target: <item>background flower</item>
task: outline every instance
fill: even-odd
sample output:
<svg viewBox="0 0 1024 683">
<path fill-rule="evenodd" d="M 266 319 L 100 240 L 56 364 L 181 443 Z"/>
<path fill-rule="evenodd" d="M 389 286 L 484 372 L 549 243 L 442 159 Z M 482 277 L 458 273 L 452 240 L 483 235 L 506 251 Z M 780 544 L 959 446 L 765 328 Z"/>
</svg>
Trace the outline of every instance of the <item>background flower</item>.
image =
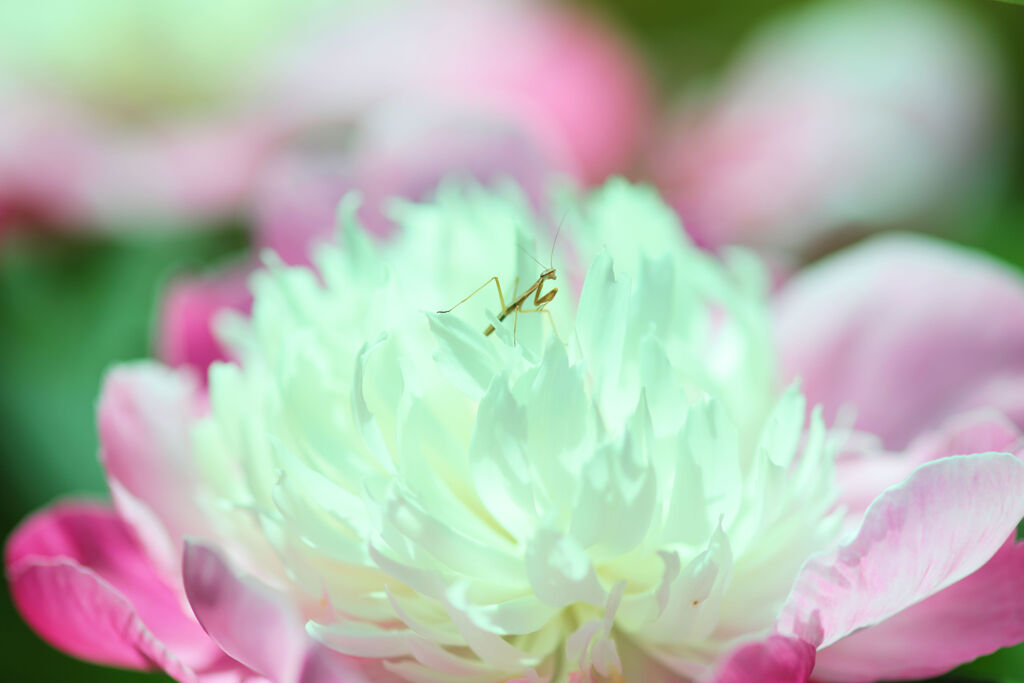
<svg viewBox="0 0 1024 683">
<path fill-rule="evenodd" d="M 996 160 L 1007 133 L 1000 120 L 1001 77 L 987 36 L 966 12 L 949 3 L 867 2 L 836 0 L 793 11 L 758 30 L 718 82 L 689 94 L 653 157 L 653 176 L 680 213 L 689 233 L 708 247 L 735 243 L 813 254 L 829 249 L 843 234 L 882 228 L 920 226 L 933 231 L 968 206 L 979 190 L 988 191 L 998 167 Z"/>
<path fill-rule="evenodd" d="M 98 0 L 40 8 L 31 3 L 8 3 L 3 11 L 4 48 L 0 54 L 0 96 L 5 105 L 0 152 L 0 217 L 5 225 L 36 224 L 104 230 L 204 223 L 236 215 L 249 202 L 263 167 L 281 151 L 308 138 L 344 140 L 380 107 L 388 107 L 416 125 L 439 106 L 463 120 L 472 115 L 476 125 L 514 127 L 539 150 L 551 167 L 593 182 L 628 163 L 642 133 L 648 106 L 643 77 L 628 51 L 610 31 L 581 13 L 537 3 L 442 1 L 382 4 L 258 2 L 199 9 L 181 0 L 163 0 L 142 10 L 125 0 Z"/>
</svg>

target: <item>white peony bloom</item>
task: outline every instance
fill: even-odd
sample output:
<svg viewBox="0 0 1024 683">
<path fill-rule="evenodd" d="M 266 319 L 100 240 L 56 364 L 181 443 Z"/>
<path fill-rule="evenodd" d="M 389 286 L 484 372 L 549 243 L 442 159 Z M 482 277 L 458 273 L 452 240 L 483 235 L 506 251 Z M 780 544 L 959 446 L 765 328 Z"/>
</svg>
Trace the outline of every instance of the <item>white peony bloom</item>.
<svg viewBox="0 0 1024 683">
<path fill-rule="evenodd" d="M 615 180 L 588 199 L 538 221 L 519 195 L 443 185 L 434 203 L 397 205 L 393 214 L 402 229 L 392 243 L 375 245 L 356 224 L 352 197 L 342 204 L 343 247 L 323 247 L 315 259 L 319 272 L 275 265 L 256 279 L 253 316 L 224 326 L 242 363 L 214 366 L 210 379 L 211 413 L 194 429 L 195 447 L 211 513 L 232 562 L 286 591 L 301 605 L 310 635 L 335 652 L 386 660 L 386 669 L 409 681 L 501 681 L 523 676 L 564 682 L 575 672 L 607 680 L 641 680 L 652 662 L 686 676 L 700 676 L 738 643 L 769 632 L 804 560 L 838 539 L 831 449 L 817 411 L 809 419 L 799 390 L 775 391 L 763 277 L 754 261 L 735 253 L 724 265 L 689 244 L 673 215 L 650 190 Z M 559 219 L 565 220 L 552 262 L 560 289 L 546 315 L 521 312 L 499 321 L 500 305 L 492 283 L 449 313 L 439 313 L 497 275 L 507 304 L 537 279 L 554 236 Z M 568 253 L 588 266 L 580 291 Z"/>
</svg>

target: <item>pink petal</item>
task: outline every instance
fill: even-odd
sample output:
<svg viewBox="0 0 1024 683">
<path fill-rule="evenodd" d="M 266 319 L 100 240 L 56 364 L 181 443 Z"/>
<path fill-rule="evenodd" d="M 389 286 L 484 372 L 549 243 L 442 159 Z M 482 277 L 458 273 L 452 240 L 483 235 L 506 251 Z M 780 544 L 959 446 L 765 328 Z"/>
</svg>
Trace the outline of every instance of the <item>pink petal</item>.
<svg viewBox="0 0 1024 683">
<path fill-rule="evenodd" d="M 781 291 L 775 306 L 776 333 L 784 380 L 799 376 L 810 404 L 822 403 L 830 423 L 840 407 L 849 404 L 856 410 L 858 428 L 879 435 L 888 448 L 903 448 L 914 435 L 938 426 L 949 416 L 984 405 L 1005 412 L 1017 425 L 1024 425 L 1024 356 L 1024 284 L 1018 274 L 994 260 L 968 250 L 921 237 L 884 236 L 843 251 L 795 275 Z"/>
<path fill-rule="evenodd" d="M 179 660 L 147 629 L 129 601 L 112 586 L 93 572 L 70 561 L 58 559 L 24 563 L 9 568 L 9 579 L 15 604 L 28 625 L 41 637 L 53 646 L 73 656 L 100 664 L 146 670 L 159 667 L 179 681 L 196 681 L 195 674 Z"/>
<path fill-rule="evenodd" d="M 733 652 L 718 669 L 716 674 L 712 680 L 716 683 L 750 683 L 754 681 L 761 683 L 802 683 L 808 680 L 815 663 L 815 646 L 797 638 L 789 638 L 778 635 L 772 635 L 760 641 L 743 645 Z"/>
<path fill-rule="evenodd" d="M 874 445 L 849 450 L 838 457 L 836 480 L 840 487 L 840 501 L 846 509 L 849 516 L 859 520 L 871 502 L 884 490 L 903 481 L 921 464 L 949 456 L 991 452 L 1015 452 L 1020 448 L 1021 432 L 1004 415 L 989 409 L 980 409 L 951 418 L 940 429 L 920 435 L 902 453 L 887 452 Z"/>
<path fill-rule="evenodd" d="M 1015 543 L 1011 538 L 983 567 L 946 589 L 908 608 L 879 624 L 856 632 L 819 652 L 815 675 L 827 680 L 840 680 L 852 683 L 863 681 L 930 678 L 1000 648 L 1015 645 L 1024 640 L 1024 544 Z"/>
<path fill-rule="evenodd" d="M 238 267 L 221 273 L 181 279 L 172 284 L 162 306 L 159 335 L 159 358 L 170 366 L 192 368 L 205 380 L 207 367 L 213 362 L 230 360 L 231 356 L 214 334 L 212 323 L 215 315 L 223 310 L 233 310 L 248 314 L 253 300 L 246 281 L 252 268 Z"/>
<path fill-rule="evenodd" d="M 228 654 L 277 683 L 358 683 L 369 680 L 358 669 L 354 660 L 337 658 L 312 641 L 305 632 L 305 620 L 288 597 L 253 579 L 236 576 L 216 551 L 199 544 L 187 543 L 184 558 L 184 582 L 189 601 L 197 617 L 207 631 Z"/>
<path fill-rule="evenodd" d="M 159 561 L 164 575 L 170 579 L 180 577 L 180 556 L 184 534 L 201 532 L 208 526 L 193 500 L 197 484 L 191 458 L 190 429 L 192 424 L 206 409 L 206 400 L 192 374 L 169 369 L 154 363 L 143 362 L 116 367 L 106 376 L 98 410 L 98 422 L 102 460 L 110 480 L 112 493 L 124 520 L 131 524 L 152 558 Z"/>
<path fill-rule="evenodd" d="M 214 665 L 223 655 L 190 615 L 184 611 L 175 591 L 162 580 L 128 529 L 110 508 L 94 503 L 68 501 L 45 510 L 24 521 L 8 540 L 5 559 L 15 604 L 29 625 L 51 644 L 74 655 L 100 663 L 137 668 L 160 667 L 180 680 L 194 680 L 193 669 Z"/>
<path fill-rule="evenodd" d="M 982 454 L 947 458 L 920 466 L 905 482 L 884 492 L 870 506 L 854 539 L 833 551 L 810 558 L 799 574 L 778 622 L 779 633 L 800 635 L 799 624 L 819 621 L 823 635 L 821 647 L 829 646 L 859 628 L 874 625 L 927 598 L 971 574 L 991 558 L 1024 515 L 1024 463 L 1008 454 Z"/>
</svg>

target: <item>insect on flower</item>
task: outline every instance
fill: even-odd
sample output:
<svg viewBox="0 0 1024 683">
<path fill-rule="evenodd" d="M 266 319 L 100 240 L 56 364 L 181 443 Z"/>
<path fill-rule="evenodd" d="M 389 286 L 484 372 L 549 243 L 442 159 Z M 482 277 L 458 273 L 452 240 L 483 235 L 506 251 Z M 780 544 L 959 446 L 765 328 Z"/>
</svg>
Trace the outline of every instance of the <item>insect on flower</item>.
<svg viewBox="0 0 1024 683">
<path fill-rule="evenodd" d="M 547 315 L 555 334 L 559 336 L 551 312 L 544 307 L 553 300 L 558 291 L 557 286 L 544 294 L 543 289 L 547 280 L 557 280 L 556 269 L 552 266 L 554 249 L 561 227 L 561 222 L 553 242 L 549 259 L 549 265 L 546 267 L 530 254 L 525 252 L 544 269 L 533 284 L 529 287 L 510 304 L 506 305 L 498 277 L 493 276 L 449 309 L 438 311 L 438 313 L 448 313 L 467 301 L 492 282 L 495 284 L 501 305 L 501 310 L 497 317 L 499 322 L 504 321 L 510 314 L 515 313 L 513 333 L 514 339 L 519 313 L 542 313 Z M 489 337 L 495 330 L 494 325 L 489 325 L 482 333 Z M 533 295 L 533 308 L 522 308 Z"/>
</svg>

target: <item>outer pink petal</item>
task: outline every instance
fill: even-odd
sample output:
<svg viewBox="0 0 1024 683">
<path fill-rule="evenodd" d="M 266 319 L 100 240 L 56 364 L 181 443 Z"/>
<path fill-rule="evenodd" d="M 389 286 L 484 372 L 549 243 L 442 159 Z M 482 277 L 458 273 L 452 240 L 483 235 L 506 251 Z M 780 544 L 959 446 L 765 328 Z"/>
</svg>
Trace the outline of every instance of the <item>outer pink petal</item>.
<svg viewBox="0 0 1024 683">
<path fill-rule="evenodd" d="M 253 303 L 247 280 L 252 268 L 241 266 L 219 273 L 180 279 L 172 284 L 163 303 L 160 322 L 158 355 L 162 361 L 171 366 L 192 368 L 205 380 L 207 367 L 213 362 L 231 360 L 230 354 L 215 336 L 212 325 L 215 315 L 225 309 L 248 313 Z"/>
<path fill-rule="evenodd" d="M 827 680 L 850 682 L 929 678 L 1002 647 L 1014 645 L 1024 640 L 1024 544 L 1015 543 L 1011 538 L 983 567 L 948 588 L 876 625 L 856 632 L 819 652 L 815 675 Z"/>
<path fill-rule="evenodd" d="M 798 575 L 777 626 L 782 635 L 801 635 L 800 624 L 817 621 L 822 629 L 821 647 L 827 647 L 858 629 L 874 625 L 931 596 L 973 573 L 991 558 L 1024 515 L 1024 463 L 1009 454 L 982 454 L 947 458 L 920 466 L 905 482 L 884 492 L 870 506 L 854 539 L 834 551 L 811 558 Z"/>
<path fill-rule="evenodd" d="M 207 526 L 193 502 L 196 483 L 191 457 L 190 426 L 206 408 L 205 396 L 191 373 L 172 370 L 154 363 L 143 362 L 116 367 L 106 376 L 98 410 L 98 422 L 102 459 L 111 483 L 111 492 L 123 518 L 133 526 L 139 538 L 169 580 L 180 577 L 180 556 L 184 533 L 202 533 Z"/>
<path fill-rule="evenodd" d="M 54 506 L 26 520 L 8 540 L 5 559 L 15 604 L 30 626 L 53 645 L 76 656 L 100 663 L 139 668 L 158 666 L 180 680 L 194 680 L 193 669 L 214 665 L 223 655 L 178 601 L 177 593 L 163 581 L 130 532 L 111 509 L 96 503 L 70 502 Z"/>
<path fill-rule="evenodd" d="M 990 258 L 931 239 L 903 235 L 882 237 L 843 251 L 795 275 L 781 291 L 775 305 L 776 336 L 785 380 L 798 375 L 810 404 L 821 403 L 830 422 L 840 407 L 850 403 L 856 410 L 858 428 L 880 435 L 888 448 L 902 448 L 915 435 L 941 424 L 946 417 L 985 405 L 1006 413 L 1016 424 L 1024 426 L 1024 282 L 1016 273 Z"/>
<path fill-rule="evenodd" d="M 798 638 L 790 638 L 778 635 L 772 635 L 763 640 L 741 646 L 730 655 L 718 669 L 712 680 L 716 683 L 801 683 L 808 680 L 815 663 L 815 646 Z"/>
<path fill-rule="evenodd" d="M 51 645 L 76 657 L 100 664 L 143 670 L 160 667 L 178 681 L 196 681 L 195 674 L 179 660 L 146 627 L 129 601 L 112 586 L 90 570 L 68 560 L 55 559 L 21 563 L 10 568 L 9 579 L 15 604 L 29 626 Z"/>
<path fill-rule="evenodd" d="M 920 435 L 902 453 L 887 452 L 872 445 L 847 451 L 838 458 L 836 480 L 840 488 L 840 501 L 850 517 L 859 521 L 869 504 L 884 490 L 901 482 L 922 464 L 948 456 L 990 452 L 1016 452 L 1021 446 L 1021 431 L 1000 413 L 987 409 L 980 409 L 951 418 L 940 429 Z"/>
<path fill-rule="evenodd" d="M 289 598 L 254 580 L 237 576 L 213 549 L 194 543 L 187 543 L 184 558 L 184 580 L 189 601 L 197 617 L 207 631 L 228 654 L 277 683 L 357 683 L 372 680 L 360 670 L 355 659 L 335 657 L 308 637 L 303 618 Z"/>
</svg>

